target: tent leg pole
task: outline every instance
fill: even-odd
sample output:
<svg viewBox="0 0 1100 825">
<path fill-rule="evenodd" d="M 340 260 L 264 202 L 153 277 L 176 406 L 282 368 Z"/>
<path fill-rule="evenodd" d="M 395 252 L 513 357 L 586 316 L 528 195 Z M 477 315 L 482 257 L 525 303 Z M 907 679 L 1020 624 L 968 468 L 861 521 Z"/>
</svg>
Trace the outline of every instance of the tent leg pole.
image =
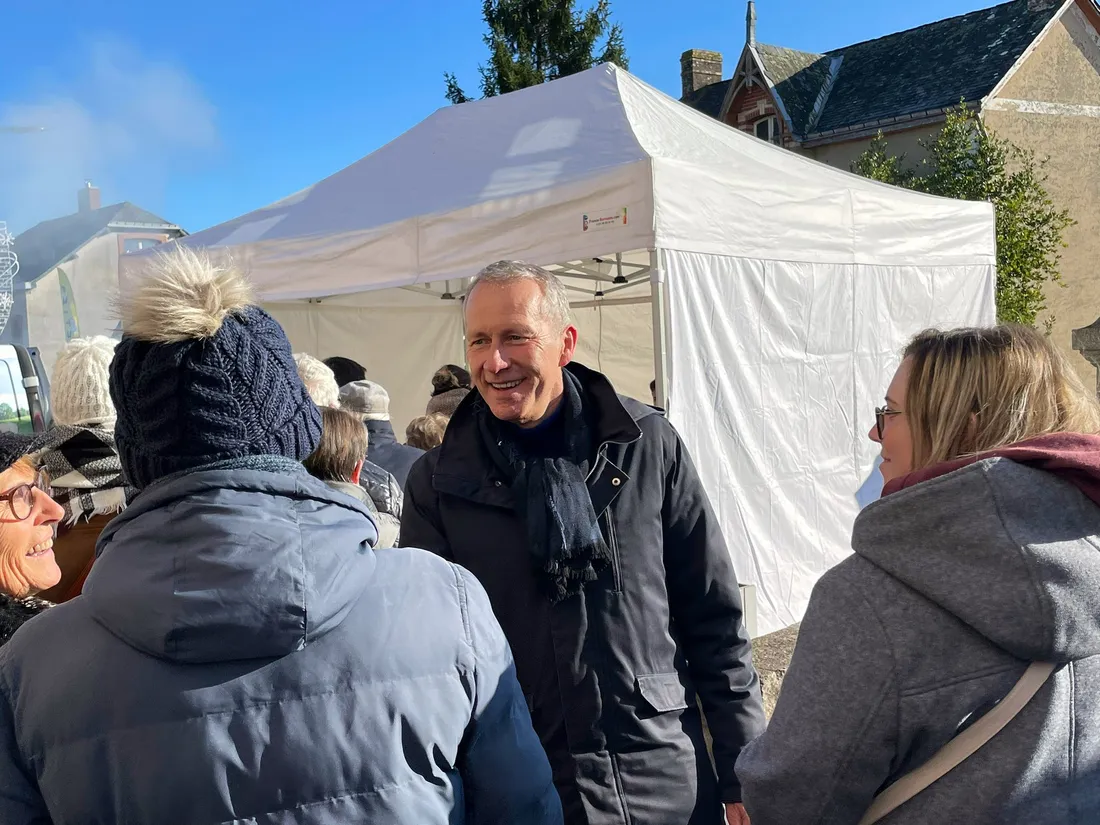
<svg viewBox="0 0 1100 825">
<path fill-rule="evenodd" d="M 668 410 L 668 376 L 667 339 L 665 319 L 666 315 L 665 311 L 667 296 L 665 274 L 660 262 L 659 250 L 650 250 L 650 269 L 654 362 L 656 401 L 657 406 Z"/>
</svg>

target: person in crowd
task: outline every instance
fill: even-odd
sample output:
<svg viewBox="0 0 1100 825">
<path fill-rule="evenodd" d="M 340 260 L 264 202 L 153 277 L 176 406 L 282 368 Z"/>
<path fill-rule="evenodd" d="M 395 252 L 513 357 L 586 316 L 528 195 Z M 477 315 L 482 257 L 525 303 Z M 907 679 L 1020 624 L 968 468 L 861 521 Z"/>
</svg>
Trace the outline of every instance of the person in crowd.
<svg viewBox="0 0 1100 825">
<path fill-rule="evenodd" d="M 617 394 L 605 376 L 572 362 L 577 342 L 565 289 L 553 274 L 537 266 L 503 260 L 478 273 L 464 303 L 467 355 L 475 391 L 450 420 L 442 446 L 420 458 L 409 475 L 401 538 L 469 568 L 481 580 L 517 656 L 517 669 L 570 823 L 657 825 L 712 825 L 725 813 L 731 823 L 745 823 L 734 763 L 743 746 L 763 729 L 764 716 L 734 569 L 717 521 L 682 441 L 658 410 Z M 697 697 L 701 700 L 713 742 L 717 776 L 707 752 Z"/>
<path fill-rule="evenodd" d="M 217 268 L 202 252 L 180 249 L 156 256 L 122 306 L 123 337 L 111 366 L 110 389 L 117 410 L 116 443 L 126 477 L 142 491 L 100 536 L 99 555 L 81 597 L 45 611 L 18 631 L 0 655 L 0 823 L 375 822 L 441 825 L 456 823 L 562 823 L 547 761 L 534 734 L 506 642 L 481 585 L 466 571 L 418 549 L 372 551 L 378 534 L 366 506 L 311 477 L 301 465 L 321 441 L 321 414 L 301 383 L 282 327 L 254 303 L 248 284 L 235 270 Z"/>
<path fill-rule="evenodd" d="M 114 439 L 115 410 L 109 392 L 109 367 L 117 342 L 105 336 L 72 339 L 59 353 L 52 373 L 51 394 L 52 427 L 36 444 L 35 461 L 43 466 L 51 479 L 54 497 L 64 507 L 65 515 L 57 530 L 53 551 L 63 576 L 55 586 L 39 594 L 41 598 L 54 603 L 64 602 L 79 595 L 95 558 L 95 545 L 101 531 L 114 516 L 123 510 L 136 491 L 124 483 Z"/>
<path fill-rule="evenodd" d="M 436 413 L 415 418 L 406 427 L 406 439 L 408 444 L 423 451 L 431 450 L 441 444 L 449 421 L 449 417 L 440 413 Z"/>
<path fill-rule="evenodd" d="M 380 535 L 374 549 L 386 549 L 396 546 L 399 532 L 399 519 L 389 514 L 379 513 L 369 494 L 359 483 L 367 447 L 367 432 L 357 417 L 343 410 L 329 407 L 321 407 L 322 434 L 319 446 L 303 463 L 311 475 L 325 482 L 328 486 L 362 502 L 371 512 Z"/>
<path fill-rule="evenodd" d="M 753 825 L 856 824 L 878 791 L 919 766 L 1005 698 L 1032 661 L 1058 665 L 1043 687 L 993 739 L 882 821 L 897 825 L 937 822 L 1000 825 L 1100 822 L 1100 475 L 1100 407 L 1047 337 L 1030 328 L 999 326 L 919 333 L 907 347 L 869 436 L 881 448 L 884 497 L 862 510 L 854 526 L 852 555 L 821 577 L 813 592 L 769 729 L 743 752 L 737 766 Z"/>
<path fill-rule="evenodd" d="M 334 356 L 324 359 L 323 363 L 333 371 L 338 388 L 357 381 L 366 380 L 366 369 L 359 363 L 349 358 L 341 356 Z"/>
<path fill-rule="evenodd" d="M 441 414 L 450 418 L 461 403 L 470 392 L 471 388 L 471 378 L 468 371 L 456 365 L 448 364 L 437 370 L 432 377 L 433 390 L 426 408 L 426 415 Z"/>
<path fill-rule="evenodd" d="M 5 645 L 20 626 L 52 605 L 34 595 L 55 586 L 62 577 L 52 550 L 54 527 L 64 516 L 63 508 L 51 499 L 48 476 L 28 455 L 35 445 L 35 436 L 0 431 L 0 511 L 0 645 Z M 5 786 L 0 781 L 0 801 L 5 793 Z"/>
<path fill-rule="evenodd" d="M 399 523 L 403 499 L 403 492 L 400 484 L 392 474 L 367 458 L 367 442 L 364 434 L 361 462 L 356 481 L 369 496 L 374 512 L 380 515 L 384 521 L 383 541 L 388 541 L 390 524 Z M 325 363 L 305 353 L 296 353 L 294 357 L 298 372 L 311 398 L 319 408 L 338 408 L 340 392 L 333 370 Z"/>
<path fill-rule="evenodd" d="M 333 370 L 322 361 L 304 352 L 293 354 L 298 374 L 311 398 L 319 408 L 334 408 L 339 406 L 339 388 Z"/>
<path fill-rule="evenodd" d="M 390 418 L 388 393 L 384 387 L 376 382 L 361 380 L 340 386 L 340 404 L 342 408 L 359 416 L 368 433 L 369 453 L 371 461 L 391 473 L 403 489 L 411 466 L 425 451 L 397 442 Z"/>
</svg>

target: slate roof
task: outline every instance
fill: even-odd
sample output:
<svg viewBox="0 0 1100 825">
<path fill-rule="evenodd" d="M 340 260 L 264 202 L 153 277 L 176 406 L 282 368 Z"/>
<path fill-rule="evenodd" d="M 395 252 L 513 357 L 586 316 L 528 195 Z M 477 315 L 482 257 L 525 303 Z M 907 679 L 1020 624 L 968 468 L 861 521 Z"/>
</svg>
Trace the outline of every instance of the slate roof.
<svg viewBox="0 0 1100 825">
<path fill-rule="evenodd" d="M 17 277 L 20 282 L 31 282 L 42 276 L 102 231 L 120 224 L 150 224 L 167 229 L 179 229 L 175 225 L 154 214 L 128 202 L 124 202 L 85 212 L 80 212 L 60 218 L 44 221 L 25 231 L 14 239 L 13 248 L 19 259 L 20 270 Z"/>
<path fill-rule="evenodd" d="M 690 94 L 682 98 L 681 101 L 694 108 L 717 119 L 721 117 L 721 108 L 732 80 L 724 80 L 701 87 Z"/>
<path fill-rule="evenodd" d="M 795 133 L 800 137 L 953 106 L 963 100 L 976 102 L 990 92 L 1061 8 L 1061 3 L 1053 1 L 1033 11 L 1026 0 L 1013 1 L 819 54 L 801 52 L 758 42 L 756 52 L 791 118 Z M 815 122 L 810 122 L 815 104 L 824 87 L 834 58 L 843 58 L 823 108 Z M 712 112 L 687 100 L 702 111 Z"/>
<path fill-rule="evenodd" d="M 772 82 L 794 126 L 795 133 L 801 135 L 809 122 L 818 97 L 827 80 L 832 60 L 830 56 L 809 53 L 758 43 L 756 49 L 768 77 Z"/>
</svg>

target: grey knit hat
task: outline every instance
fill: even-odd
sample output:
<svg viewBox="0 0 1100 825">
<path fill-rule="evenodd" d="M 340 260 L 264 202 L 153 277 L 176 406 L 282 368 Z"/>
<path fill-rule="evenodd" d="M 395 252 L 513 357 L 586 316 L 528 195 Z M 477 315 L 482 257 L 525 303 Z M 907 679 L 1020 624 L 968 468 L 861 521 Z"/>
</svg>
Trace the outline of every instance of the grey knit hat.
<svg viewBox="0 0 1100 825">
<path fill-rule="evenodd" d="M 429 400 L 426 409 L 426 414 L 430 415 L 436 413 L 451 417 L 465 398 L 471 391 L 466 388 L 457 388 L 432 396 Z"/>
<path fill-rule="evenodd" d="M 389 396 L 383 385 L 365 379 L 352 382 L 341 387 L 339 399 L 342 408 L 367 420 L 389 420 Z"/>
</svg>

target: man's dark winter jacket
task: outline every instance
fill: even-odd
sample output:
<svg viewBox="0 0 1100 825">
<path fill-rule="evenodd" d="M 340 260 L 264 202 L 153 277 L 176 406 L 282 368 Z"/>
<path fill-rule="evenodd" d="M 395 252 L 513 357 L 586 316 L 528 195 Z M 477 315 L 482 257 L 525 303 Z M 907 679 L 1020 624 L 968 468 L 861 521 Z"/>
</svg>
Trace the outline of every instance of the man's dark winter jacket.
<svg viewBox="0 0 1100 825">
<path fill-rule="evenodd" d="M 364 423 L 368 432 L 368 460 L 390 472 L 397 480 L 402 489 L 406 483 L 411 467 L 425 452 L 418 448 L 399 443 L 396 438 L 390 420 L 366 420 Z"/>
<path fill-rule="evenodd" d="M 472 571 L 483 584 L 515 652 L 518 674 L 565 806 L 567 822 L 585 825 L 714 825 L 721 821 L 721 802 L 741 799 L 733 764 L 744 745 L 763 730 L 764 717 L 742 616 L 738 585 L 727 549 L 692 463 L 674 429 L 656 410 L 616 394 L 604 376 L 575 364 L 567 368 L 582 382 L 582 396 L 598 450 L 587 485 L 614 563 L 580 594 L 554 605 L 548 599 L 543 573 L 535 571 L 523 524 L 514 511 L 509 478 L 492 459 L 477 419 L 491 413 L 476 391 L 455 412 L 442 445 L 415 464 L 406 487 L 401 540 L 434 551 Z M 696 696 L 701 700 L 714 741 L 718 779 L 706 752 Z"/>
<path fill-rule="evenodd" d="M 283 823 L 326 825 L 376 822 L 391 825 L 562 824 L 548 762 L 530 725 L 507 645 L 483 590 L 468 572 L 417 549 L 372 551 L 376 530 L 364 505 L 310 477 L 289 461 L 286 473 L 244 469 L 202 471 L 151 485 L 105 529 L 83 596 L 43 612 L 0 649 L 0 822 L 4 825 Z"/>
</svg>

